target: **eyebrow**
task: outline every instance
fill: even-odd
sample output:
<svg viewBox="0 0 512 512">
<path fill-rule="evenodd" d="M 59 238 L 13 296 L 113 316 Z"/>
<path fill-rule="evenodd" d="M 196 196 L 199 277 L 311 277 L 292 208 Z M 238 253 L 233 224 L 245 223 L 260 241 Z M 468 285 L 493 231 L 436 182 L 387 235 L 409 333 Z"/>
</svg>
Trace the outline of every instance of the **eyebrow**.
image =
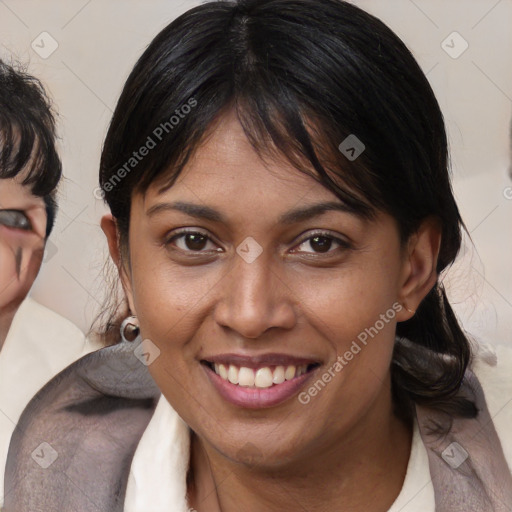
<svg viewBox="0 0 512 512">
<path fill-rule="evenodd" d="M 214 222 L 227 224 L 228 222 L 225 216 L 218 211 L 208 206 L 178 201 L 171 203 L 159 203 L 153 206 L 147 211 L 147 216 L 152 217 L 162 212 L 171 211 L 178 211 L 195 218 L 207 220 Z M 292 224 L 302 222 L 323 214 L 329 211 L 339 211 L 353 215 L 360 216 L 354 209 L 341 202 L 329 201 L 295 209 L 287 212 L 280 216 L 277 223 L 286 224 Z"/>
<path fill-rule="evenodd" d="M 279 219 L 279 223 L 286 224 L 292 224 L 301 222 L 321 215 L 329 211 L 339 211 L 345 213 L 355 214 L 354 209 L 342 202 L 330 201 L 299 208 L 290 211 L 282 215 Z"/>
<path fill-rule="evenodd" d="M 159 203 L 150 208 L 147 212 L 147 216 L 151 217 L 162 212 L 171 211 L 178 211 L 190 216 L 215 222 L 222 223 L 226 223 L 225 217 L 219 212 L 211 207 L 183 202 L 174 202 L 172 203 Z"/>
</svg>

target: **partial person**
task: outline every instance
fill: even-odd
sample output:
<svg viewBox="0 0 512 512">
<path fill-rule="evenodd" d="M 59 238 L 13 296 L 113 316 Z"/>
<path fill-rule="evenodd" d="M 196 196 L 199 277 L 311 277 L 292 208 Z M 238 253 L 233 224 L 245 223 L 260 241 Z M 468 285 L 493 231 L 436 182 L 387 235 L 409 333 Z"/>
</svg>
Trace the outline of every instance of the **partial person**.
<svg viewBox="0 0 512 512">
<path fill-rule="evenodd" d="M 42 84 L 19 67 L 15 67 L 0 60 L 0 505 L 2 496 L 4 467 L 11 435 L 24 408 L 36 392 L 57 373 L 84 354 L 85 341 L 83 332 L 70 322 L 27 296 L 41 267 L 45 251 L 45 246 L 52 231 L 57 210 L 56 191 L 62 174 L 61 163 L 56 148 L 55 118 L 49 99 Z"/>
<path fill-rule="evenodd" d="M 403 42 L 379 20 L 350 3 L 337 0 L 242 0 L 209 2 L 191 9 L 161 31 L 140 58 L 124 86 L 103 146 L 99 179 L 111 212 L 101 222 L 118 271 L 129 315 L 107 325 L 108 334 L 116 324 L 123 341 L 83 358 L 50 382 L 27 407 L 10 447 L 5 479 L 13 490 L 6 502 L 6 512 L 78 510 L 146 512 L 281 512 L 343 510 L 366 512 L 505 512 L 512 503 L 512 357 L 510 347 L 486 352 L 460 326 L 443 287 L 442 276 L 458 255 L 464 225 L 451 189 L 446 132 L 442 114 L 427 78 Z M 37 442 L 45 443 L 45 468 L 33 463 L 29 454 Z"/>
</svg>

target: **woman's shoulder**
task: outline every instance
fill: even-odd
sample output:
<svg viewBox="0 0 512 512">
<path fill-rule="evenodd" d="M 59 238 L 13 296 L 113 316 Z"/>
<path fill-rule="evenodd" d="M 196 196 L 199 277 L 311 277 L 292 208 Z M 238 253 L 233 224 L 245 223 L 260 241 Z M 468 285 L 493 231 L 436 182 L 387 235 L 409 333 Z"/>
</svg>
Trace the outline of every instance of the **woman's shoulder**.
<svg viewBox="0 0 512 512">
<path fill-rule="evenodd" d="M 486 344 L 479 341 L 474 348 L 474 356 L 471 367 L 481 384 L 489 411 L 502 445 L 504 453 L 508 463 L 512 468 L 512 346 L 503 344 Z"/>
</svg>

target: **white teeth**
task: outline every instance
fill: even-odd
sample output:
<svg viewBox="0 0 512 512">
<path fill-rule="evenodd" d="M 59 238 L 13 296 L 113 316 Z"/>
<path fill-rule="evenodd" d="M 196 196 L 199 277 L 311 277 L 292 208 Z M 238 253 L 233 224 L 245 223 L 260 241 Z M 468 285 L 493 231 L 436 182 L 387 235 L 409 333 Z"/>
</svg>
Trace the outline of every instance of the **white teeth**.
<svg viewBox="0 0 512 512">
<path fill-rule="evenodd" d="M 267 367 L 261 368 L 257 370 L 255 378 L 255 386 L 259 388 L 267 388 L 272 386 L 273 382 L 273 375 L 271 370 Z"/>
<path fill-rule="evenodd" d="M 232 365 L 229 366 L 228 375 L 228 380 L 233 384 L 238 384 L 239 380 L 239 372 L 238 368 Z"/>
<path fill-rule="evenodd" d="M 295 377 L 296 373 L 296 367 L 290 365 L 289 367 L 288 365 L 285 371 L 285 379 L 287 380 L 291 380 Z"/>
<path fill-rule="evenodd" d="M 215 373 L 223 379 L 228 381 L 233 384 L 237 384 L 243 387 L 269 388 L 274 384 L 278 385 L 286 381 L 299 377 L 307 372 L 307 365 L 296 366 L 292 365 L 284 366 L 276 366 L 273 371 L 268 367 L 263 367 L 256 370 L 246 367 L 237 367 L 233 365 L 228 365 L 215 363 L 214 366 Z"/>
<path fill-rule="evenodd" d="M 285 370 L 284 366 L 277 366 L 274 371 L 273 376 L 273 383 L 276 384 L 280 384 L 284 382 L 285 380 Z"/>
<path fill-rule="evenodd" d="M 224 380 L 228 380 L 228 370 L 224 364 L 220 364 L 218 370 L 219 371 L 215 370 Z"/>
<path fill-rule="evenodd" d="M 245 367 L 241 367 L 239 371 L 238 382 L 239 386 L 249 387 L 253 387 L 255 384 L 255 377 L 254 370 L 250 368 Z"/>
</svg>

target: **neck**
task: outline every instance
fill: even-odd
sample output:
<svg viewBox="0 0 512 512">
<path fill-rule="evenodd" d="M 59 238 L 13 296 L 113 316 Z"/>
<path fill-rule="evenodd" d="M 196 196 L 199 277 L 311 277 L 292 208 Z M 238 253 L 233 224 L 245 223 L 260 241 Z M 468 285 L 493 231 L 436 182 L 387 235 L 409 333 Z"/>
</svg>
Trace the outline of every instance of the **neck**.
<svg viewBox="0 0 512 512">
<path fill-rule="evenodd" d="M 250 512 L 295 512 L 302 509 L 311 512 L 323 512 L 330 510 L 377 512 L 385 512 L 391 507 L 402 487 L 409 459 L 413 427 L 393 415 L 390 392 L 388 392 L 388 401 L 384 411 L 371 411 L 342 439 L 306 454 L 284 467 L 272 470 L 246 467 L 228 460 L 196 436 L 192 437 L 191 466 L 194 473 L 193 483 L 189 488 L 190 504 L 202 512 L 232 512 L 243 510 Z"/>
</svg>

